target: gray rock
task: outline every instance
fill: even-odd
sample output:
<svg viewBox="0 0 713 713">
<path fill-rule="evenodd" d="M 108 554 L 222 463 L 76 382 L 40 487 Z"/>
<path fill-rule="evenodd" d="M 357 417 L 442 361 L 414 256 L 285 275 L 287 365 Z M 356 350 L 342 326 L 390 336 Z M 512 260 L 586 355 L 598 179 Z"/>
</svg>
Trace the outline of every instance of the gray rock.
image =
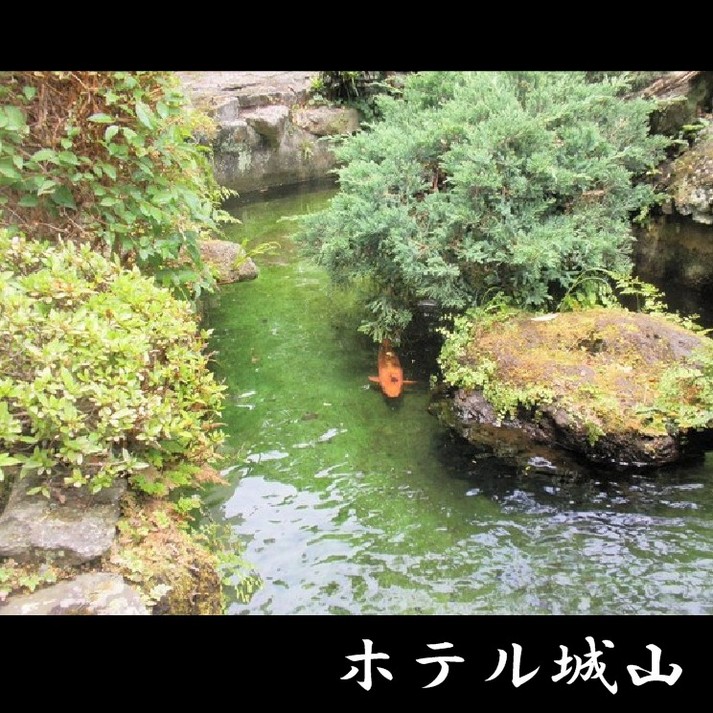
<svg viewBox="0 0 713 713">
<path fill-rule="evenodd" d="M 289 110 L 287 106 L 281 105 L 274 105 L 272 106 L 265 106 L 243 112 L 242 117 L 247 124 L 256 132 L 265 138 L 271 146 L 279 146 L 289 114 Z"/>
<path fill-rule="evenodd" d="M 234 98 L 220 98 L 215 101 L 211 111 L 212 116 L 219 125 L 224 126 L 239 119 L 240 113 L 240 103 L 238 99 Z"/>
<path fill-rule="evenodd" d="M 189 94 L 199 106 L 206 107 L 221 105 L 233 101 L 240 107 L 245 108 L 281 103 L 286 104 L 300 103 L 307 98 L 311 82 L 320 73 L 315 71 L 254 71 L 250 72 L 220 71 L 199 72 L 201 71 L 177 72 L 176 73 Z"/>
<path fill-rule="evenodd" d="M 670 192 L 673 196 L 675 207 L 679 214 L 690 217 L 696 222 L 708 225 L 713 224 L 713 127 L 709 127 L 703 131 L 691 148 L 675 161 L 672 168 Z"/>
<path fill-rule="evenodd" d="M 319 140 L 323 136 L 353 132 L 359 128 L 358 111 L 336 107 L 303 108 L 309 94 L 311 82 L 319 72 L 268 72 L 178 72 L 179 77 L 193 103 L 211 115 L 218 125 L 216 135 L 212 138 L 214 175 L 219 184 L 244 195 L 272 188 L 328 179 L 338 164 L 329 142 Z"/>
<path fill-rule="evenodd" d="M 253 260 L 246 256 L 245 250 L 239 244 L 223 240 L 205 240 L 198 244 L 203 261 L 214 268 L 217 272 L 217 281 L 222 284 L 255 279 L 259 273 L 258 269 Z"/>
<path fill-rule="evenodd" d="M 0 615 L 149 615 L 149 611 L 142 601 L 137 591 L 126 584 L 120 575 L 105 573 L 87 573 L 29 594 L 11 597 L 0 609 Z"/>
<path fill-rule="evenodd" d="M 295 185 L 306 182 L 323 180 L 329 177 L 336 166 L 336 159 L 330 146 L 312 134 L 288 123 L 278 147 L 272 145 L 261 139 L 261 145 L 256 147 L 247 143 L 234 145 L 227 151 L 215 145 L 213 163 L 215 176 L 218 183 L 236 191 L 242 196 L 271 188 Z"/>
<path fill-rule="evenodd" d="M 684 217 L 675 212 L 652 220 L 645 226 L 635 229 L 634 257 L 638 276 L 664 289 L 672 306 L 687 313 L 708 313 L 707 306 L 713 304 L 710 293 L 713 286 L 713 226 Z"/>
<path fill-rule="evenodd" d="M 214 141 L 215 150 L 221 153 L 239 153 L 246 150 L 252 150 L 258 148 L 262 142 L 261 136 L 249 125 L 245 119 L 238 119 L 236 120 L 222 123 Z"/>
<path fill-rule="evenodd" d="M 0 556 L 11 557 L 21 562 L 42 561 L 51 558 L 64 565 L 75 565 L 84 563 L 102 556 L 110 547 L 114 539 L 116 524 L 120 514 L 119 501 L 126 487 L 125 481 L 119 478 L 113 486 L 93 495 L 85 488 L 69 488 L 62 491 L 64 502 L 38 494 L 30 496 L 27 491 L 42 482 L 41 478 L 29 476 L 16 479 L 5 510 L 0 518 Z"/>
<path fill-rule="evenodd" d="M 710 98 L 713 91 L 713 73 L 698 71 L 672 71 L 663 73 L 647 86 L 632 95 L 656 100 L 656 107 L 650 117 L 651 128 L 653 132 L 675 137 L 684 125 L 693 122 L 710 104 Z"/>
<path fill-rule="evenodd" d="M 321 106 L 317 107 L 294 109 L 292 116 L 292 121 L 296 126 L 317 136 L 323 136 L 345 134 L 352 134 L 360 129 L 360 119 L 358 111 L 352 108 Z"/>
</svg>

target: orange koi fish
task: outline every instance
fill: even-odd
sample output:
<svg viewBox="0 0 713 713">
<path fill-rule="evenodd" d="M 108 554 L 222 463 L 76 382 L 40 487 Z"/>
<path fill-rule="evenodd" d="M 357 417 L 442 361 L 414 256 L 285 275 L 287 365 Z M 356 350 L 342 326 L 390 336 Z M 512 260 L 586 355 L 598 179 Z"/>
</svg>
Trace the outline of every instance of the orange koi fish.
<svg viewBox="0 0 713 713">
<path fill-rule="evenodd" d="M 396 398 L 400 396 L 405 384 L 412 384 L 416 383 L 415 381 L 405 380 L 403 376 L 403 371 L 398 357 L 394 351 L 389 340 L 384 339 L 379 349 L 378 356 L 378 377 L 372 376 L 368 377 L 370 381 L 379 384 L 383 393 L 390 398 Z"/>
</svg>

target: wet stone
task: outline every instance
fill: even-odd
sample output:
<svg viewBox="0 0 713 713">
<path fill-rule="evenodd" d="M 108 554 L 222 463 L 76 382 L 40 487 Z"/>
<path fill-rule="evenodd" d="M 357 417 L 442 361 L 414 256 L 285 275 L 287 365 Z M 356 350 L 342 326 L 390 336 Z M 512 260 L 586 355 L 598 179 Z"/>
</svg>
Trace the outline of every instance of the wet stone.
<svg viewBox="0 0 713 713">
<path fill-rule="evenodd" d="M 125 481 L 117 480 L 114 486 L 92 495 L 86 488 L 63 490 L 63 502 L 53 497 L 47 498 L 40 494 L 30 495 L 27 491 L 43 482 L 41 478 L 29 476 L 15 480 L 6 508 L 0 517 L 0 557 L 11 557 L 20 562 L 44 561 L 48 558 L 65 565 L 78 565 L 98 558 L 108 551 L 114 539 L 117 521 L 120 513 L 119 501 L 126 487 Z"/>
<path fill-rule="evenodd" d="M 217 273 L 217 281 L 222 284 L 255 279 L 258 275 L 258 268 L 252 259 L 248 257 L 242 245 L 225 240 L 204 240 L 199 244 L 202 260 L 215 269 Z"/>
<path fill-rule="evenodd" d="M 149 615 L 149 611 L 143 603 L 137 591 L 126 584 L 120 575 L 106 573 L 87 573 L 30 594 L 10 598 L 6 604 L 0 607 L 0 615 Z"/>
</svg>

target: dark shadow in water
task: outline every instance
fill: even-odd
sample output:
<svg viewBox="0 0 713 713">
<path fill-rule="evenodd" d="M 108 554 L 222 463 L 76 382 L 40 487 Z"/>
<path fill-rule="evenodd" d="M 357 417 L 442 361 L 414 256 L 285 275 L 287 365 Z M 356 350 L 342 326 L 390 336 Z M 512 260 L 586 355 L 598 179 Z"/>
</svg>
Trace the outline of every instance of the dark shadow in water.
<svg viewBox="0 0 713 713">
<path fill-rule="evenodd" d="M 644 515 L 660 514 L 664 510 L 699 510 L 704 507 L 710 508 L 713 488 L 710 477 L 710 466 L 703 452 L 694 453 L 675 465 L 654 469 L 631 472 L 618 472 L 596 467 L 582 460 L 580 472 L 560 472 L 538 456 L 532 456 L 529 463 L 520 455 L 517 460 L 500 458 L 482 448 L 477 448 L 456 433 L 444 432 L 439 435 L 434 446 L 435 452 L 444 469 L 451 478 L 464 481 L 472 487 L 467 489 L 467 495 L 479 495 L 524 512 L 605 510 L 612 512 L 638 513 Z"/>
<path fill-rule="evenodd" d="M 222 208 L 228 212 L 235 214 L 240 209 L 256 203 L 263 203 L 282 198 L 290 198 L 304 194 L 311 194 L 337 187 L 337 178 L 332 176 L 323 178 L 311 180 L 296 184 L 266 188 L 257 191 L 243 192 L 224 201 Z"/>
<path fill-rule="evenodd" d="M 403 407 L 404 401 L 404 395 L 402 394 L 401 396 L 393 398 L 389 397 L 382 393 L 381 395 L 384 402 L 388 408 L 395 412 L 401 411 Z"/>
</svg>

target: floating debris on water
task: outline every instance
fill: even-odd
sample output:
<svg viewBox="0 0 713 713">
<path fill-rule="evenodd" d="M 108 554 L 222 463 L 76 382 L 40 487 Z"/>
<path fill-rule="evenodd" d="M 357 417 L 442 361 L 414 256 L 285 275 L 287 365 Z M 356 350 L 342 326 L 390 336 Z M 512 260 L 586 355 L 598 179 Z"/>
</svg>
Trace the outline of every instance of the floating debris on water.
<svg viewBox="0 0 713 713">
<path fill-rule="evenodd" d="M 246 458 L 246 462 L 256 463 L 265 461 L 282 459 L 288 457 L 289 453 L 277 450 L 273 450 L 262 453 L 249 454 Z"/>
<path fill-rule="evenodd" d="M 331 428 L 326 432 L 322 435 L 316 439 L 316 442 L 327 442 L 331 440 L 336 436 L 347 431 L 347 429 Z"/>
<path fill-rule="evenodd" d="M 344 466 L 348 464 L 345 460 L 344 462 L 333 465 L 323 469 L 315 473 L 315 478 L 322 478 L 330 476 L 335 469 Z"/>
<path fill-rule="evenodd" d="M 230 474 L 230 473 L 238 468 L 241 475 L 246 475 L 249 469 L 244 466 L 240 464 L 236 464 L 228 467 L 220 471 L 219 474 L 224 477 Z"/>
<path fill-rule="evenodd" d="M 315 446 L 318 443 L 330 442 L 336 435 L 347 432 L 347 429 L 341 428 L 331 428 L 323 434 L 313 441 L 294 444 L 293 448 L 303 449 Z"/>
<path fill-rule="evenodd" d="M 547 459 L 543 457 L 539 456 L 533 456 L 528 460 L 527 465 L 539 471 L 548 472 L 556 472 L 557 468 L 554 464 Z"/>
</svg>

